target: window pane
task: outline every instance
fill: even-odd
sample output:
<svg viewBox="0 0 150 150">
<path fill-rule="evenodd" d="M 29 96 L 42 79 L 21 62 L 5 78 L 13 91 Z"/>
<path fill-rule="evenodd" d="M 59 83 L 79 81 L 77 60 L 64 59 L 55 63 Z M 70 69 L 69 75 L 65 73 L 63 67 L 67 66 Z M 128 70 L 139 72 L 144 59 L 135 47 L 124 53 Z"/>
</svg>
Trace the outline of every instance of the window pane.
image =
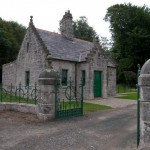
<svg viewBox="0 0 150 150">
<path fill-rule="evenodd" d="M 82 75 L 83 87 L 85 84 L 85 80 L 86 82 L 85 75 L 85 70 L 82 71 Z"/>
<path fill-rule="evenodd" d="M 62 85 L 66 86 L 67 84 L 67 74 L 68 70 L 63 69 L 62 72 Z"/>
<path fill-rule="evenodd" d="M 30 78 L 30 72 L 28 71 L 26 71 L 25 76 L 25 85 L 28 86 L 29 86 Z"/>
<path fill-rule="evenodd" d="M 29 50 L 29 43 L 27 41 L 27 54 Z"/>
</svg>

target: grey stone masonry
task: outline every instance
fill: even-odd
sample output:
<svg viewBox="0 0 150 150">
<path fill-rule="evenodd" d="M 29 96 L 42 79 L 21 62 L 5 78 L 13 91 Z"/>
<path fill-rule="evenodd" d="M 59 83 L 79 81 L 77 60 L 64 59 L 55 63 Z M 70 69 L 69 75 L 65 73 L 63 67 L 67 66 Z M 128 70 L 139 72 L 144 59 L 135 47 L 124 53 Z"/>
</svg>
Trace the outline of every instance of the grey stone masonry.
<svg viewBox="0 0 150 150">
<path fill-rule="evenodd" d="M 45 121 L 49 120 L 54 119 L 55 111 L 55 84 L 56 78 L 58 74 L 53 68 L 52 70 L 51 61 L 49 60 L 50 58 L 50 54 L 49 56 L 48 54 L 47 59 L 49 63 L 49 68 L 44 70 L 39 76 L 39 80 L 38 80 L 40 91 L 39 89 L 38 106 L 38 118 L 41 120 Z"/>
<path fill-rule="evenodd" d="M 141 131 L 140 144 L 140 149 L 148 149 L 146 150 L 150 149 L 150 58 L 143 66 L 141 70 L 141 71 L 140 75 L 138 79 L 138 83 L 140 87 L 140 111 L 141 109 L 140 114 L 141 114 L 140 117 L 140 127 Z"/>
<path fill-rule="evenodd" d="M 68 39 L 72 39 L 73 37 L 73 32 L 74 34 L 72 23 L 73 25 L 72 17 L 73 19 L 72 15 L 68 9 L 67 13 L 66 11 L 65 14 L 62 19 L 60 23 L 60 28 L 61 34 L 68 38 Z"/>
<path fill-rule="evenodd" d="M 16 69 L 16 61 L 6 64 L 3 65 L 3 72 L 2 76 L 3 82 L 5 85 L 10 85 L 11 84 L 15 85 L 16 83 L 16 75 L 15 75 L 17 67 Z"/>
</svg>

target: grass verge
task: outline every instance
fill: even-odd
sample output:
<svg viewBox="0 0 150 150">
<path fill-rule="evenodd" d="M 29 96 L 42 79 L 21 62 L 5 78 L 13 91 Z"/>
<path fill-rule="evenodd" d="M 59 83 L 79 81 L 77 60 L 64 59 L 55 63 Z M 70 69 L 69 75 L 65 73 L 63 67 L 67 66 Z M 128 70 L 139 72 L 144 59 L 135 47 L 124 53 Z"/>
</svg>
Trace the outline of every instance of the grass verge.
<svg viewBox="0 0 150 150">
<path fill-rule="evenodd" d="M 111 108 L 112 107 L 103 105 L 95 104 L 91 103 L 83 102 L 83 111 L 84 113 L 98 111 L 98 110 L 102 110 L 111 109 Z M 72 101 L 71 103 L 67 102 L 64 102 L 60 103 L 59 107 L 62 109 L 72 109 L 78 107 L 79 108 L 80 107 L 81 109 L 81 104 L 79 100 L 78 102 Z"/>
<path fill-rule="evenodd" d="M 133 100 L 137 100 L 137 92 L 131 92 L 124 94 L 119 94 L 121 95 L 116 97 L 116 98 L 125 99 Z"/>
<path fill-rule="evenodd" d="M 19 96 L 21 97 L 17 96 L 16 96 L 9 94 L 1 94 L 0 92 L 0 102 L 12 102 L 21 103 L 32 104 L 36 104 L 36 100 L 34 99 L 30 99 L 28 96 L 27 98 L 23 97 Z"/>
<path fill-rule="evenodd" d="M 97 104 L 89 103 L 84 102 L 83 107 L 83 111 L 84 113 L 96 111 L 100 110 L 113 109 L 109 106 L 101 105 Z"/>
</svg>

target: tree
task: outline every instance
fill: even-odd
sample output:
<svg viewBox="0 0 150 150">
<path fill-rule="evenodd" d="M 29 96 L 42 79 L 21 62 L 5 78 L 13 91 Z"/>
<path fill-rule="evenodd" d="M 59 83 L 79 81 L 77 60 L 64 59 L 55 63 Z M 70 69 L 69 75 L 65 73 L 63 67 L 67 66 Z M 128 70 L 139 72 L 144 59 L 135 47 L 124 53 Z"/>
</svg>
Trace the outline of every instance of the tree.
<svg viewBox="0 0 150 150">
<path fill-rule="evenodd" d="M 135 85 L 136 80 L 137 82 L 137 77 L 136 73 L 135 73 L 132 71 L 124 71 L 125 84 L 126 82 L 126 84 L 134 87 L 136 87 L 132 85 Z"/>
<path fill-rule="evenodd" d="M 93 37 L 94 38 L 96 37 L 96 33 L 94 29 L 90 26 L 88 25 L 87 18 L 85 16 L 81 16 L 83 17 L 80 17 L 80 19 L 73 22 L 74 32 L 74 36 L 77 38 L 89 41 L 93 41 Z"/>
<path fill-rule="evenodd" d="M 0 30 L 0 50 L 1 48 L 0 55 L 1 56 L 0 63 L 1 65 L 7 62 L 9 62 L 13 60 L 14 60 L 15 56 L 14 48 L 15 50 L 18 46 L 18 44 L 10 34 L 4 31 Z"/>
<path fill-rule="evenodd" d="M 108 8 L 104 20 L 110 22 L 110 30 L 112 34 L 113 45 L 110 53 L 112 57 L 116 60 L 117 64 L 117 73 L 118 81 L 123 81 L 123 72 L 126 71 L 131 71 L 136 72 L 137 68 L 137 64 L 139 64 L 143 65 L 143 64 L 146 60 L 150 58 L 150 10 L 149 8 L 145 6 L 141 7 L 134 6 L 129 3 L 130 4 L 120 4 L 114 5 Z"/>
<path fill-rule="evenodd" d="M 102 45 L 103 50 L 104 50 L 109 53 L 110 48 L 111 50 L 112 45 L 112 41 L 110 39 L 109 41 L 107 37 L 103 37 L 101 36 L 99 37 L 100 43 L 101 47 Z"/>
<path fill-rule="evenodd" d="M 26 29 L 25 27 L 21 25 L 16 22 L 12 21 L 6 21 L 1 18 L 0 19 L 0 83 L 2 79 L 2 65 L 11 61 L 15 60 L 21 45 Z"/>
</svg>

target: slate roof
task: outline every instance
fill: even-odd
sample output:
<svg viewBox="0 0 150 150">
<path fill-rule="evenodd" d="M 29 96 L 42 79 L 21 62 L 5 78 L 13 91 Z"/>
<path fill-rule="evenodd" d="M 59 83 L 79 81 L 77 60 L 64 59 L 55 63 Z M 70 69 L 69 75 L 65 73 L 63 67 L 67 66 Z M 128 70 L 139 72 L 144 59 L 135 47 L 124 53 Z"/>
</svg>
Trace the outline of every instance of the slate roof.
<svg viewBox="0 0 150 150">
<path fill-rule="evenodd" d="M 72 40 L 68 39 L 62 35 L 57 33 L 52 32 L 43 30 L 41 29 L 36 29 L 38 32 L 45 45 L 52 56 L 53 58 L 58 59 L 71 61 L 80 62 L 85 61 L 85 58 L 90 51 L 94 46 L 95 45 L 91 42 L 86 41 L 74 38 Z"/>
</svg>

